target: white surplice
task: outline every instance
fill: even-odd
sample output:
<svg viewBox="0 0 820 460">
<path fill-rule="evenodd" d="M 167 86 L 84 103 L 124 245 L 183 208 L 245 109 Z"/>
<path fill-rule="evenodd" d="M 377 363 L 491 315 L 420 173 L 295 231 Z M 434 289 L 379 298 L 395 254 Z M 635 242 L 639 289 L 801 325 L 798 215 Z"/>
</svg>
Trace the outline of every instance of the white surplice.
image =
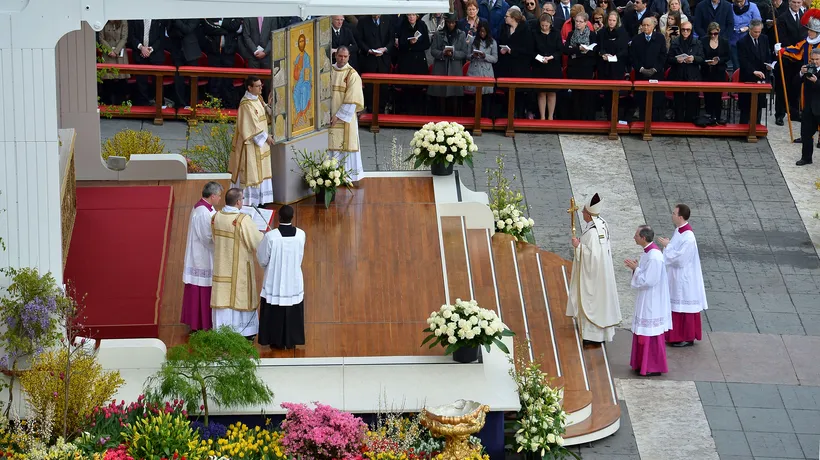
<svg viewBox="0 0 820 460">
<path fill-rule="evenodd" d="M 631 286 L 638 291 L 632 329 L 633 334 L 645 336 L 656 336 L 672 329 L 671 307 L 669 294 L 668 281 L 663 254 L 653 242 L 644 249 L 645 253 L 641 257 L 638 266 L 633 273 Z"/>
<path fill-rule="evenodd" d="M 610 245 L 610 234 L 607 223 L 599 217 L 594 216 L 592 222 L 585 222 L 578 248 L 575 248 L 570 287 L 567 304 L 567 315 L 578 318 L 583 339 L 597 342 L 612 341 L 615 333 L 614 327 L 622 321 Z"/>
<path fill-rule="evenodd" d="M 680 313 L 697 313 L 708 308 L 707 300 L 696 238 L 688 223 L 675 230 L 663 253 L 669 280 L 669 287 L 672 311 Z"/>
<path fill-rule="evenodd" d="M 303 260 L 306 235 L 303 230 L 296 228 L 296 234 L 292 237 L 283 237 L 278 228 L 267 233 L 257 249 L 257 256 L 259 264 L 264 268 L 261 296 L 271 305 L 286 306 L 296 305 L 304 300 L 304 283 L 301 265 Z"/>
<path fill-rule="evenodd" d="M 331 156 L 340 160 L 344 159 L 344 166 L 350 173 L 351 180 L 355 182 L 363 178 L 364 172 L 362 164 L 360 147 L 357 151 L 353 152 L 328 151 Z M 336 114 L 336 116 L 341 121 L 349 124 L 356 115 L 356 104 L 342 104 Z M 358 138 L 358 131 L 355 131 L 355 134 Z M 361 145 L 356 140 L 355 145 Z"/>
<path fill-rule="evenodd" d="M 206 287 L 212 286 L 214 241 L 212 237 L 211 224 L 211 218 L 217 211 L 205 205 L 199 204 L 192 210 L 189 224 L 187 242 L 184 260 L 183 283 Z"/>
</svg>

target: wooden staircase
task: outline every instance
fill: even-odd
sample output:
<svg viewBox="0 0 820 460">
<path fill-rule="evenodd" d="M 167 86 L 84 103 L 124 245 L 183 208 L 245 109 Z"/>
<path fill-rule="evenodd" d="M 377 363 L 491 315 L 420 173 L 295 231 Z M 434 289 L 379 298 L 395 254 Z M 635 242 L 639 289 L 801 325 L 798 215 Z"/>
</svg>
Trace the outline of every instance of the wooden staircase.
<svg viewBox="0 0 820 460">
<path fill-rule="evenodd" d="M 567 445 L 575 445 L 600 439 L 614 433 L 620 427 L 620 410 L 607 359 L 605 346 L 583 346 L 574 318 L 566 316 L 567 288 L 571 271 L 571 262 L 531 244 L 518 242 L 508 235 L 497 233 L 491 236 L 491 230 L 467 228 L 464 217 L 444 216 L 440 218 L 446 283 L 451 304 L 456 298 L 475 299 L 483 308 L 495 308 L 504 322 L 516 335 L 515 341 L 529 340 L 529 358 L 539 362 L 543 371 L 553 378 L 553 385 L 564 387 L 564 408 L 568 415 L 568 424 L 565 440 Z"/>
</svg>

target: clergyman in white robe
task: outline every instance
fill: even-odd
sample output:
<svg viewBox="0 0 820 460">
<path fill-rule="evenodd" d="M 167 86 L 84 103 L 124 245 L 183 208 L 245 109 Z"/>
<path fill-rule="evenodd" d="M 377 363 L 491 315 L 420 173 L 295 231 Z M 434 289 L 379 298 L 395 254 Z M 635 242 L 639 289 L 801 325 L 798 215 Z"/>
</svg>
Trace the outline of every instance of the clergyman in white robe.
<svg viewBox="0 0 820 460">
<path fill-rule="evenodd" d="M 668 372 L 664 337 L 664 333 L 672 328 L 671 309 L 668 281 L 663 254 L 654 242 L 654 231 L 648 226 L 640 226 L 636 232 L 635 242 L 642 247 L 644 252 L 638 261 L 626 261 L 627 267 L 634 268 L 630 286 L 637 291 L 635 312 L 632 325 L 633 339 L 630 363 L 632 369 L 642 375 L 657 375 Z"/>
<path fill-rule="evenodd" d="M 334 157 L 344 161 L 344 165 L 349 172 L 351 181 L 355 182 L 363 178 L 364 172 L 362 164 L 359 140 L 357 112 L 364 110 L 364 102 L 361 78 L 356 71 L 348 64 L 349 54 L 347 47 L 340 46 L 335 54 L 337 62 L 332 66 L 331 78 L 332 84 L 332 96 L 330 108 L 330 112 L 333 117 L 331 126 L 328 131 L 328 153 Z"/>
<path fill-rule="evenodd" d="M 584 224 L 578 244 L 575 248 L 566 314 L 578 318 L 582 339 L 586 342 L 601 342 L 613 340 L 616 327 L 622 320 L 616 284 L 610 244 L 610 234 L 607 223 L 600 217 L 601 200 L 597 193 L 588 201 L 583 210 Z"/>
<path fill-rule="evenodd" d="M 274 349 L 290 349 L 305 344 L 304 313 L 304 281 L 301 266 L 303 260 L 306 235 L 304 231 L 292 225 L 293 207 L 285 205 L 280 208 L 278 215 L 279 227 L 267 233 L 257 249 L 257 260 L 264 269 L 262 285 L 260 311 L 260 325 L 258 339 L 260 345 L 268 345 Z"/>
<path fill-rule="evenodd" d="M 211 218 L 216 212 L 214 206 L 220 202 L 223 188 L 219 183 L 211 181 L 204 186 L 201 199 L 195 205 L 191 213 L 189 224 L 186 249 L 184 258 L 183 279 L 184 287 L 180 322 L 189 326 L 192 331 L 212 329 L 212 323 L 210 303 L 212 286 L 214 243 L 211 228 Z"/>
</svg>

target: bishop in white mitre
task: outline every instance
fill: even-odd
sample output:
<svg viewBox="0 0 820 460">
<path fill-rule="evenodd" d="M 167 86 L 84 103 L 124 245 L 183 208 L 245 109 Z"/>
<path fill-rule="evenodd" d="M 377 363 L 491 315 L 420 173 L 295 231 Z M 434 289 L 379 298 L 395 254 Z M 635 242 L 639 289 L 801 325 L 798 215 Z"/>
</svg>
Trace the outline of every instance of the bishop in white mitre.
<svg viewBox="0 0 820 460">
<path fill-rule="evenodd" d="M 357 112 L 364 110 L 362 82 L 360 76 L 348 63 L 350 52 L 346 46 L 339 46 L 335 54 L 336 62 L 332 67 L 332 97 L 330 109 L 331 116 L 331 124 L 328 134 L 328 153 L 334 157 L 344 161 L 344 166 L 349 173 L 351 181 L 356 182 L 363 177 L 363 172 L 359 141 Z"/>
<path fill-rule="evenodd" d="M 265 235 L 257 250 L 258 262 L 264 269 L 261 297 L 260 314 L 260 326 L 258 338 L 259 345 L 268 345 L 273 349 L 291 349 L 305 344 L 304 309 L 304 281 L 301 267 L 304 256 L 306 233 L 292 224 L 294 211 L 291 206 L 283 205 L 278 212 L 279 226 Z"/>
<path fill-rule="evenodd" d="M 192 331 L 212 329 L 212 322 L 210 304 L 212 285 L 214 244 L 211 228 L 211 218 L 216 212 L 215 207 L 221 199 L 223 188 L 219 183 L 211 181 L 204 186 L 201 199 L 195 205 L 191 213 L 188 230 L 187 243 L 184 259 L 183 280 L 184 286 L 181 317 L 180 322 L 189 326 Z"/>
<path fill-rule="evenodd" d="M 639 260 L 626 260 L 625 265 L 633 271 L 631 285 L 637 292 L 635 311 L 632 326 L 633 338 L 630 364 L 632 369 L 640 375 L 655 376 L 668 372 L 664 338 L 664 333 L 672 328 L 671 309 L 668 281 L 663 254 L 654 242 L 654 231 L 647 225 L 639 226 L 633 238 L 644 251 Z"/>
<path fill-rule="evenodd" d="M 574 256 L 567 306 L 567 316 L 576 317 L 580 325 L 581 334 L 585 343 L 610 341 L 614 339 L 615 327 L 622 321 L 610 245 L 610 234 L 607 223 L 600 217 L 601 205 L 600 195 L 595 193 L 583 208 L 582 215 L 585 222 L 580 238 L 573 238 Z"/>
<path fill-rule="evenodd" d="M 686 204 L 677 204 L 672 215 L 672 221 L 677 226 L 671 239 L 659 238 L 660 245 L 665 247 L 663 254 L 669 279 L 669 286 L 672 315 L 672 330 L 665 334 L 666 342 L 675 347 L 693 346 L 695 340 L 702 340 L 701 311 L 708 308 L 704 283 L 696 238 L 688 220 L 692 211 Z"/>
</svg>

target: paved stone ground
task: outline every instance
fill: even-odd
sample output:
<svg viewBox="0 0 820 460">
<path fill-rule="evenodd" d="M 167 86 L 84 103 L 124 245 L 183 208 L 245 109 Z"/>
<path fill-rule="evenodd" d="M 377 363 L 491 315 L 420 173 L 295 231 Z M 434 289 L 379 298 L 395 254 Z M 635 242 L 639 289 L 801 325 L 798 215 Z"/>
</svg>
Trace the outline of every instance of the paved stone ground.
<svg viewBox="0 0 820 460">
<path fill-rule="evenodd" d="M 820 388 L 816 387 L 785 385 L 769 385 L 738 383 L 696 382 L 697 387 L 715 443 L 721 460 L 764 460 L 789 458 L 800 459 L 817 459 L 820 439 Z"/>
</svg>

